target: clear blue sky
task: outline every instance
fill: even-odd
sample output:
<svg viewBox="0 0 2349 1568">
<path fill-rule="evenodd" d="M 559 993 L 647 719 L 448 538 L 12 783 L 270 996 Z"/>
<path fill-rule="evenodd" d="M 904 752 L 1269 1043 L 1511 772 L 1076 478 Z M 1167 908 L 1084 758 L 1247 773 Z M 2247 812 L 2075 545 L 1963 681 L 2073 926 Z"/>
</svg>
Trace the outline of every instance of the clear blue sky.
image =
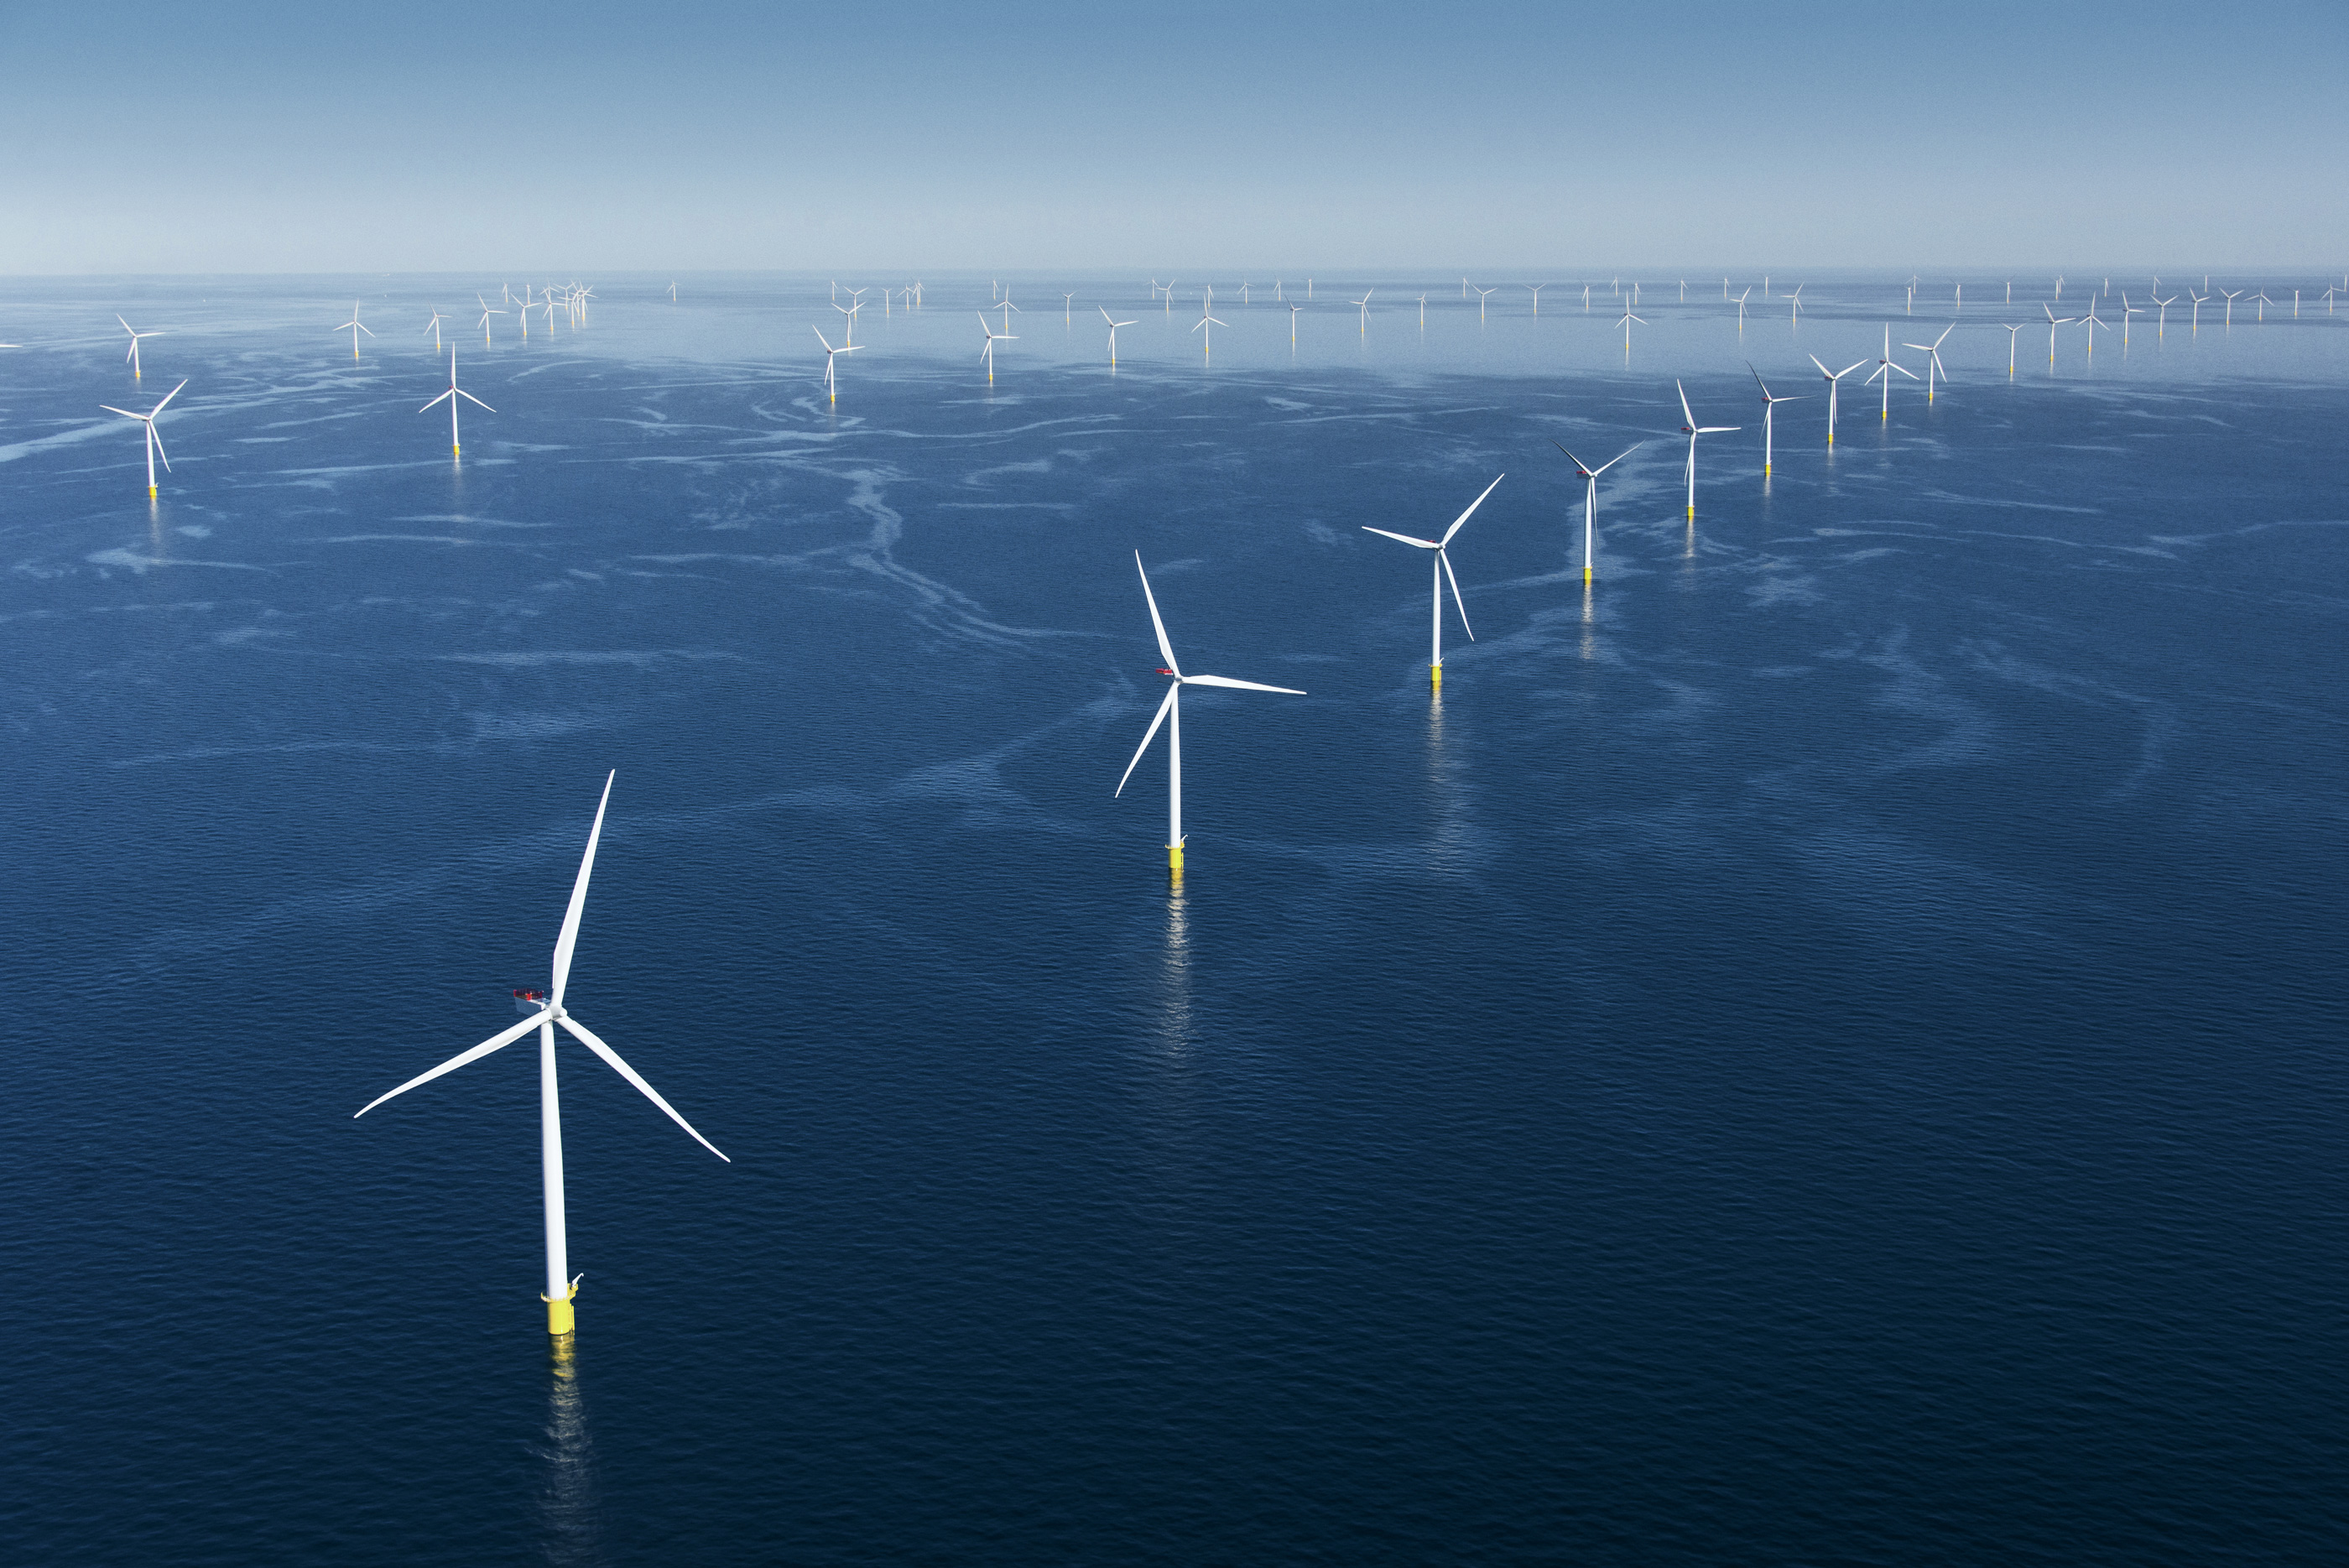
<svg viewBox="0 0 2349 1568">
<path fill-rule="evenodd" d="M 2341 171 L 2349 88 L 2349 3 L 2285 0 L 2261 7 L 2038 4 L 1605 6 L 1167 5 L 1146 14 L 1030 0 L 950 6 L 917 0 L 865 7 L 698 3 L 343 6 L 258 0 L 134 4 L 0 7 L 7 181 L 0 267 L 5 273 L 634 268 L 1340 270 L 1619 266 L 2349 268 L 2349 213 Z"/>
</svg>

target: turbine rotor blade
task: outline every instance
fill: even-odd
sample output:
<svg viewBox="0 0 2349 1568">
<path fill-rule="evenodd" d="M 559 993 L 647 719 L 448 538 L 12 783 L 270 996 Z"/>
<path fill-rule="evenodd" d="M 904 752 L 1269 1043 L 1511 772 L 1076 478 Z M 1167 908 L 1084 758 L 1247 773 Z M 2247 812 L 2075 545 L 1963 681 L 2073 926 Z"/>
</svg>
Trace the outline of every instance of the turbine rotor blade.
<svg viewBox="0 0 2349 1568">
<path fill-rule="evenodd" d="M 1179 684 L 1200 685 L 1289 694 L 1305 695 L 1305 691 L 1217 676 L 1187 676 L 1180 679 Z"/>
<path fill-rule="evenodd" d="M 1440 545 L 1447 545 L 1470 516 L 1505 477 L 1505 473 L 1497 477 L 1455 520 L 1440 541 Z"/>
<path fill-rule="evenodd" d="M 184 379 L 180 384 L 163 397 L 147 417 L 151 421 L 188 383 Z"/>
<path fill-rule="evenodd" d="M 557 1022 L 672 1119 L 683 1130 L 723 1161 L 730 1163 L 730 1159 L 706 1139 L 640 1075 L 606 1044 L 574 1019 L 565 1014 L 558 1017 Z"/>
<path fill-rule="evenodd" d="M 559 1009 L 566 984 L 601 828 L 616 769 L 608 774 L 554 950 L 550 1005 Z"/>
<path fill-rule="evenodd" d="M 452 388 L 451 390 L 463 397 L 468 400 L 473 401 L 486 411 L 496 411 L 494 409 L 469 392 L 465 392 L 460 389 Z"/>
<path fill-rule="evenodd" d="M 1113 798 L 1122 795 L 1123 788 L 1157 732 L 1175 701 L 1181 685 L 1179 680 L 1174 684 L 1171 685 L 1154 718 L 1113 794 Z"/>
<path fill-rule="evenodd" d="M 1137 570 L 1141 576 L 1157 642 L 1168 668 L 1174 670 L 1179 680 L 1180 676 L 1179 664 L 1172 651 L 1171 645 L 1139 556 L 1136 550 Z"/>
<path fill-rule="evenodd" d="M 458 389 L 453 387 L 444 391 L 420 409 L 419 412 L 429 411 L 440 402 L 452 397 Z"/>
<path fill-rule="evenodd" d="M 552 1016 L 552 1007 L 543 1010 L 430 1070 L 405 1083 L 373 1101 L 354 1115 L 354 1119 L 390 1099 L 499 1050 L 519 1039 Z"/>
<path fill-rule="evenodd" d="M 1421 548 L 1440 549 L 1441 545 L 1435 541 L 1423 539 L 1389 531 L 1362 525 L 1365 530 Z"/>
</svg>

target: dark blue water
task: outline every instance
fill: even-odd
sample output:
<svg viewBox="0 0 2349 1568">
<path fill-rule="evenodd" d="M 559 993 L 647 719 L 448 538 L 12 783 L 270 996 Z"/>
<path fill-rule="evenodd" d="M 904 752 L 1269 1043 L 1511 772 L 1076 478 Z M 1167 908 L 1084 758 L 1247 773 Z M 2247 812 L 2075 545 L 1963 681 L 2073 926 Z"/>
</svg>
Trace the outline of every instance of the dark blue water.
<svg viewBox="0 0 2349 1568">
<path fill-rule="evenodd" d="M 6 752 L 6 1408 L 0 1551 L 22 1563 L 2029 1563 L 2338 1560 L 2346 1532 L 2343 1028 L 2349 317 L 2099 341 L 2025 334 L 2012 384 L 1997 306 L 1961 316 L 1945 395 L 1847 389 L 1831 458 L 1816 372 L 1924 332 L 1884 280 L 1808 289 L 1802 324 L 1650 291 L 1627 366 L 1612 304 L 1431 301 L 1360 321 L 1324 279 L 1292 355 L 1286 309 L 1219 286 L 1215 356 L 1120 279 L 1121 357 L 1030 299 L 990 392 L 975 358 L 987 280 L 929 279 L 923 316 L 863 319 L 836 410 L 820 400 L 821 281 L 601 282 L 588 325 L 464 348 L 466 461 L 451 467 L 424 314 L 480 283 L 19 283 L 1 308 L 0 510 Z M 352 1120 L 367 1100 L 513 1020 L 508 991 L 539 984 L 605 771 L 618 770 L 569 1002 L 735 1162 L 718 1163 L 581 1049 L 563 1055 L 578 1356 L 554 1368 L 542 1324 L 535 1061 L 524 1044 Z M 1168 891 L 1162 753 L 1111 794 L 1164 687 L 1131 561 L 1141 550 L 1185 666 L 1309 691 L 1185 699 L 1186 886 Z M 1427 692 L 1425 562 L 1359 525 L 1429 535 L 1507 472 L 1454 548 L 1477 641 L 1450 628 L 1442 701 Z M 1602 486 L 1597 591 L 1579 584 L 1579 487 L 1552 438 L 1595 460 L 1650 438 Z M 184 375 L 155 507 L 129 421 Z M 1675 377 L 1709 424 L 1694 527 L 1682 516 Z M 1787 393 L 1765 487 L 1749 358 Z M 166 328 L 130 386 L 112 313 Z M 361 359 L 326 330 L 366 288 Z"/>
</svg>

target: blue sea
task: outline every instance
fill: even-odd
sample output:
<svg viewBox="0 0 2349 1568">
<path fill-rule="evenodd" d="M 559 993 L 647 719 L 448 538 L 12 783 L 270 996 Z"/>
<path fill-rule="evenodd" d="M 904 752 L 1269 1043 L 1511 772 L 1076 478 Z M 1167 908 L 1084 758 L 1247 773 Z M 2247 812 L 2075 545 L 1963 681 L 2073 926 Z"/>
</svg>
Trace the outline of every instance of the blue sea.
<svg viewBox="0 0 2349 1568">
<path fill-rule="evenodd" d="M 843 341 L 829 278 L 598 276 L 584 323 L 499 303 L 567 276 L 17 280 L 0 287 L 1 649 L 5 663 L 5 1469 L 0 1556 L 23 1564 L 2337 1563 L 2349 1549 L 2349 1094 L 2343 1076 L 2349 694 L 2348 329 L 2305 279 L 2302 306 L 2142 314 L 2094 344 L 2041 320 L 2053 280 L 1966 279 L 1964 305 L 1889 276 L 1754 277 L 1743 329 L 1717 276 L 1622 288 L 1541 280 L 1332 278 L 1216 278 L 1208 347 L 1197 280 L 964 276 L 870 280 L 831 403 L 813 329 Z M 536 1054 L 527 1041 L 352 1119 L 374 1097 L 515 1021 L 512 990 L 540 988 L 600 790 L 616 771 L 566 1004 L 732 1158 L 722 1165 L 582 1048 L 561 1051 L 576 1355 L 558 1363 L 543 1330 Z M 1167 873 L 1164 737 L 1112 794 L 1164 691 L 1136 552 L 1184 667 L 1307 692 L 1188 691 L 1184 705 L 1185 875 Z M 1449 604 L 1442 692 L 1430 691 L 1427 558 L 1363 527 L 1434 536 L 1502 474 L 1450 548 L 1474 641 Z M 1820 374 L 1951 327 L 1945 386 L 1845 384 L 1831 453 Z M 1580 580 L 1582 484 L 1553 442 L 1604 462 L 1592 588 Z M 153 505 L 132 421 L 179 381 Z M 434 308 L 472 404 L 451 462 Z M 1007 284 L 1014 311 L 989 385 L 976 315 Z M 1705 425 L 1692 522 L 1676 379 Z M 1765 483 L 1755 372 L 1782 397 Z"/>
</svg>

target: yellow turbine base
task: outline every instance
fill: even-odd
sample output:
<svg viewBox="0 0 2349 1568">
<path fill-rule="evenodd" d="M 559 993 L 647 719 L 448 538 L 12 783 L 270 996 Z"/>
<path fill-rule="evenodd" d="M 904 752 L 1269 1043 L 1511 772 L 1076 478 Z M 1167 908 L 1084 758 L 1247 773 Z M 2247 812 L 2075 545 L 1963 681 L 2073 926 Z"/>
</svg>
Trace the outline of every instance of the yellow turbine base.
<svg viewBox="0 0 2349 1568">
<path fill-rule="evenodd" d="M 1184 846 L 1179 844 L 1167 846 L 1169 868 L 1172 873 L 1179 876 L 1184 868 L 1185 860 Z"/>
<path fill-rule="evenodd" d="M 542 1295 L 541 1299 L 547 1304 L 548 1334 L 558 1339 L 568 1339 L 575 1331 L 575 1321 L 573 1301 L 578 1291 L 574 1283 L 564 1298 L 559 1299 Z"/>
<path fill-rule="evenodd" d="M 1691 505 L 1686 508 L 1687 519 L 1692 521 L 1694 514 L 1693 506 Z"/>
<path fill-rule="evenodd" d="M 1586 588 L 1591 586 L 1592 573 L 1590 566 L 1586 566 L 1583 574 L 1583 582 Z"/>
<path fill-rule="evenodd" d="M 1443 666 L 1439 663 L 1431 666 L 1431 674 L 1432 687 L 1439 691 L 1443 681 Z"/>
<path fill-rule="evenodd" d="M 158 489 L 156 485 L 150 484 L 149 492 L 150 501 L 158 498 Z"/>
</svg>

